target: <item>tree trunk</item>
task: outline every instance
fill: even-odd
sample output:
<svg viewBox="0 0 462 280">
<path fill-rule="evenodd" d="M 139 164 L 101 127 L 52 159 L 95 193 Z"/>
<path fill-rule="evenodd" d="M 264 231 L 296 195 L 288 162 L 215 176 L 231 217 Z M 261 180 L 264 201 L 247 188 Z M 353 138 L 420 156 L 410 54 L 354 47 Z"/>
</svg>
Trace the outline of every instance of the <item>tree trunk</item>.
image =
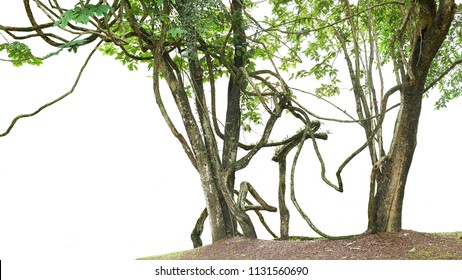
<svg viewBox="0 0 462 280">
<path fill-rule="evenodd" d="M 389 152 L 381 167 L 377 182 L 377 191 L 374 201 L 373 221 L 369 221 L 370 228 L 377 232 L 396 232 L 402 230 L 402 209 L 406 182 L 417 143 L 417 134 L 423 96 L 428 73 L 433 60 L 445 39 L 450 28 L 457 8 L 454 1 L 448 0 L 441 0 L 438 7 L 435 0 L 418 0 L 420 6 L 415 36 L 409 61 L 410 68 L 408 73 L 403 79 L 403 87 L 401 91 L 401 107 L 395 125 L 393 138 Z"/>
<path fill-rule="evenodd" d="M 223 210 L 223 214 L 228 235 L 232 236 L 236 236 L 237 232 L 236 225 L 237 227 L 236 219 L 240 225 L 246 237 L 256 238 L 256 233 L 251 220 L 245 211 L 235 205 L 233 197 L 235 182 L 235 173 L 236 171 L 234 166 L 237 158 L 239 140 L 241 125 L 241 99 L 242 79 L 238 69 L 236 72 L 230 76 L 228 87 L 227 107 L 223 148 L 223 168 L 226 174 L 225 181 L 226 189 L 222 189 L 222 196 L 220 200 Z M 238 0 L 233 0 L 231 4 L 232 16 L 233 16 L 232 23 L 234 41 L 234 65 L 236 70 L 245 65 L 245 61 L 244 57 L 246 50 L 246 44 L 245 27 L 243 23 L 242 13 L 244 8 L 242 2 Z"/>
<path fill-rule="evenodd" d="M 189 99 L 182 85 L 179 81 L 169 63 L 171 60 L 168 55 L 164 55 L 163 59 L 159 59 L 159 69 L 163 74 L 171 91 L 181 117 L 195 157 L 197 170 L 199 174 L 208 212 L 211 230 L 212 240 L 214 242 L 226 237 L 226 229 L 223 217 L 223 211 L 219 200 L 220 192 L 219 184 L 222 182 L 217 178 L 220 176 L 211 160 L 211 155 L 203 138 L 190 106 Z"/>
<path fill-rule="evenodd" d="M 423 90 L 417 91 L 414 87 L 403 92 L 401 100 L 401 106 L 395 126 L 394 137 L 388 156 L 381 166 L 380 176 L 378 176 L 377 185 L 377 192 L 375 198 L 375 210 L 374 221 L 370 221 L 369 226 L 373 231 L 380 232 L 396 232 L 401 230 L 402 214 L 402 209 L 406 182 L 417 143 L 417 133 L 422 101 L 422 94 Z"/>
<path fill-rule="evenodd" d="M 211 229 L 212 239 L 212 243 L 227 237 L 226 228 L 223 217 L 223 209 L 220 203 L 219 198 L 220 189 L 216 184 L 217 180 L 212 175 L 211 169 L 209 165 L 205 165 L 203 169 L 201 167 L 198 171 L 200 176 L 204 194 L 206 202 L 207 210 L 209 217 L 209 221 Z M 200 160 L 198 160 L 198 165 L 200 165 Z"/>
</svg>

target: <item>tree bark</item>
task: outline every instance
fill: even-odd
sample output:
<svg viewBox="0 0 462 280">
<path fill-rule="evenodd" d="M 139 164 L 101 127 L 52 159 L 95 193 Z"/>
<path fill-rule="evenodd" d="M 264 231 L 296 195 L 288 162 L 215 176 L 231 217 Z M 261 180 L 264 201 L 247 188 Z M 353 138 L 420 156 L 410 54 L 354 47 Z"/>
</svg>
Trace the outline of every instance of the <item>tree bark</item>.
<svg viewBox="0 0 462 280">
<path fill-rule="evenodd" d="M 283 240 L 287 240 L 289 237 L 289 229 L 290 213 L 288 209 L 285 201 L 286 191 L 286 159 L 284 156 L 279 162 L 279 174 L 280 178 L 279 179 L 278 200 L 279 204 L 280 220 L 280 238 Z"/>
<path fill-rule="evenodd" d="M 241 124 L 241 98 L 242 80 L 240 72 L 236 72 L 231 75 L 229 81 L 228 88 L 227 107 L 223 148 L 223 168 L 226 174 L 225 179 L 226 188 L 225 193 L 222 191 L 223 196 L 220 200 L 223 210 L 223 216 L 225 219 L 227 234 L 234 237 L 237 233 L 236 224 L 236 218 L 239 223 L 246 237 L 256 238 L 256 232 L 250 219 L 244 210 L 230 205 L 229 195 L 233 196 L 233 192 L 235 184 L 235 174 L 236 170 L 235 165 L 237 156 Z M 238 69 L 245 65 L 244 57 L 246 50 L 246 38 L 242 15 L 243 5 L 240 0 L 233 0 L 231 4 L 232 16 L 232 25 L 234 40 L 234 66 Z"/>
<path fill-rule="evenodd" d="M 402 209 L 406 182 L 417 143 L 417 133 L 422 101 L 422 90 L 419 90 L 411 88 L 403 92 L 401 96 L 401 106 L 395 126 L 394 137 L 388 156 L 382 164 L 382 170 L 377 182 L 377 192 L 375 198 L 375 213 L 374 222 L 369 224 L 376 232 L 396 232 L 401 230 L 402 220 Z"/>
<path fill-rule="evenodd" d="M 203 246 L 203 243 L 201 238 L 201 234 L 202 234 L 205 222 L 205 221 L 208 216 L 207 208 L 205 208 L 201 213 L 190 236 L 193 243 L 193 247 L 196 248 Z"/>
<path fill-rule="evenodd" d="M 159 62 L 159 69 L 163 74 L 171 91 L 177 107 L 182 119 L 186 132 L 196 159 L 197 166 L 197 170 L 199 174 L 208 212 L 211 229 L 212 241 L 215 242 L 226 237 L 226 228 L 224 223 L 222 207 L 219 200 L 220 189 L 219 186 L 221 180 L 217 180 L 218 174 L 210 160 L 208 151 L 203 139 L 201 133 L 190 106 L 189 99 L 184 89 L 169 64 L 170 59 L 165 55 Z"/>
<path fill-rule="evenodd" d="M 369 221 L 369 228 L 377 232 L 396 232 L 402 230 L 402 211 L 406 181 L 411 165 L 417 143 L 417 135 L 423 95 L 425 91 L 425 84 L 432 62 L 445 39 L 450 28 L 456 11 L 455 1 L 441 0 L 437 9 L 436 2 L 431 0 L 419 0 L 420 10 L 414 43 L 409 61 L 411 73 L 407 73 L 403 80 L 403 86 L 401 90 L 401 107 L 395 125 L 394 135 L 388 155 L 381 165 L 381 170 L 377 178 L 377 192 L 375 196 L 373 221 Z"/>
</svg>

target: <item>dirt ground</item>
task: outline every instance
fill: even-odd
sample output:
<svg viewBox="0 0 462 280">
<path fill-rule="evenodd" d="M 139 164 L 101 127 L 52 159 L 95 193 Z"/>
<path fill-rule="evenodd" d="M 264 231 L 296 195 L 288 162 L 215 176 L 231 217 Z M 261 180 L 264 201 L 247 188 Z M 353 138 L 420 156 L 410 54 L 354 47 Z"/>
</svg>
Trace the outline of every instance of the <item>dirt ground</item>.
<svg viewBox="0 0 462 280">
<path fill-rule="evenodd" d="M 268 260 L 273 259 L 296 260 L 392 260 L 415 259 L 453 259 L 462 260 L 462 232 L 447 234 L 422 233 L 408 230 L 393 234 L 375 234 L 365 233 L 352 238 L 339 240 L 322 240 L 296 241 L 253 240 L 240 237 L 227 239 L 216 243 L 192 250 L 168 255 L 146 258 L 149 259 L 163 259 L 204 260 L 212 259 L 219 260 Z"/>
</svg>

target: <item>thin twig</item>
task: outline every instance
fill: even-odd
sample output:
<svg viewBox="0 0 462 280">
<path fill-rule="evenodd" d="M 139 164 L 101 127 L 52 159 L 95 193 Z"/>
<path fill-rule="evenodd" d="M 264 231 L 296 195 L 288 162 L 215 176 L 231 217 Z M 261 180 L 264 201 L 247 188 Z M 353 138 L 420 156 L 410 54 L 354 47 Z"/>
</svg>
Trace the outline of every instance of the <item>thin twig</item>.
<svg viewBox="0 0 462 280">
<path fill-rule="evenodd" d="M 437 83 L 442 79 L 453 69 L 458 65 L 462 63 L 462 59 L 460 59 L 455 61 L 454 60 L 453 64 L 444 71 L 435 79 L 424 89 L 424 92 L 426 92 L 430 89 Z"/>
</svg>

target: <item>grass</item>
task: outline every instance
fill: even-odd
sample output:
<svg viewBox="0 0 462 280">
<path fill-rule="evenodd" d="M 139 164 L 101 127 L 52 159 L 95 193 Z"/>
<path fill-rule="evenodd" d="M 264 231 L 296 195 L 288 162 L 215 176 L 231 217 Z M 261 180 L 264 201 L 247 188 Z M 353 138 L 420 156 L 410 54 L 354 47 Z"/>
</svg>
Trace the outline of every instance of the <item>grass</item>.
<svg viewBox="0 0 462 280">
<path fill-rule="evenodd" d="M 194 254 L 195 249 L 190 249 L 192 250 L 179 251 L 166 254 L 162 255 L 149 256 L 136 259 L 137 260 L 177 260 L 183 255 L 186 253 L 190 253 L 192 252 Z"/>
<path fill-rule="evenodd" d="M 462 231 L 459 231 L 455 232 L 442 232 L 434 233 L 434 234 L 442 236 L 454 236 L 455 238 L 460 239 L 462 240 Z"/>
<path fill-rule="evenodd" d="M 410 254 L 409 255 L 407 259 L 410 260 L 453 260 L 460 259 L 460 257 L 456 256 L 449 252 L 448 252 L 441 254 L 435 254 L 434 252 L 423 250 L 416 250 Z"/>
<path fill-rule="evenodd" d="M 460 256 L 457 256 L 452 253 L 448 252 L 437 254 L 433 252 L 426 250 L 420 250 L 415 247 L 413 247 L 409 252 L 408 259 L 411 260 L 451 260 L 460 259 Z M 462 231 L 457 231 L 459 232 L 440 232 L 432 233 L 439 236 L 447 237 L 451 237 L 453 236 L 457 239 L 462 240 Z"/>
</svg>

